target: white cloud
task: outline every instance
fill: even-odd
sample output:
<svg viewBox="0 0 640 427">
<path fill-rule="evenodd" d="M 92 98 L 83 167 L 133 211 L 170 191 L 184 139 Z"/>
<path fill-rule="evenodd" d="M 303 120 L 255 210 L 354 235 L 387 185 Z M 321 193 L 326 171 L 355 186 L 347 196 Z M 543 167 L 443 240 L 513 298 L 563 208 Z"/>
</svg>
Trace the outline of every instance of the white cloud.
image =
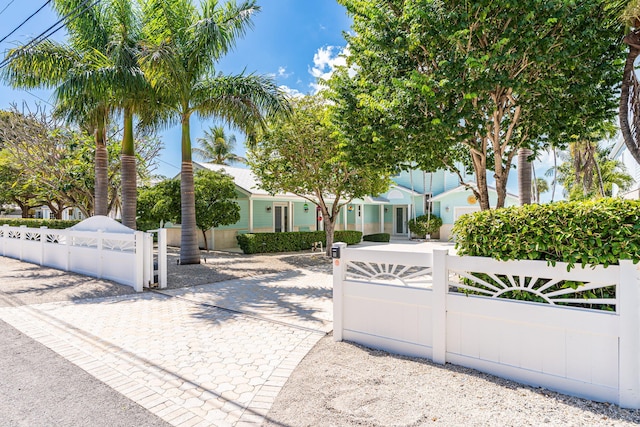
<svg viewBox="0 0 640 427">
<path fill-rule="evenodd" d="M 313 77 L 317 79 L 317 82 L 309 84 L 315 93 L 322 89 L 323 85 L 322 81 L 330 78 L 335 71 L 337 67 L 346 66 L 347 64 L 346 59 L 349 55 L 349 48 L 347 47 L 326 46 L 318 49 L 313 58 L 313 67 L 309 67 L 309 72 Z M 349 70 L 350 76 L 353 70 Z"/>
<path fill-rule="evenodd" d="M 283 85 L 279 86 L 280 91 L 281 90 L 288 96 L 294 98 L 304 97 L 304 94 L 296 89 L 292 88 L 289 87 L 285 85 Z"/>
<path fill-rule="evenodd" d="M 285 79 L 294 74 L 292 73 L 287 73 L 287 71 L 286 67 L 282 66 L 280 66 L 277 73 L 278 77 L 281 77 Z"/>
</svg>

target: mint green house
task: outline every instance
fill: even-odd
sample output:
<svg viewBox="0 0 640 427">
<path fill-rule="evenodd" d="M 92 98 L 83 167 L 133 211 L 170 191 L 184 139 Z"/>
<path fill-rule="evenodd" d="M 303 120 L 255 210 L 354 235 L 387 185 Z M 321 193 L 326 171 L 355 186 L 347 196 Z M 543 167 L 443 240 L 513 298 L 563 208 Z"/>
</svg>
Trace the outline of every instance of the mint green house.
<svg viewBox="0 0 640 427">
<path fill-rule="evenodd" d="M 411 237 L 408 228 L 408 220 L 427 213 L 428 209 L 444 221 L 438 238 L 448 241 L 454 221 L 461 215 L 480 209 L 470 190 L 459 184 L 458 176 L 443 170 L 430 173 L 419 170 L 404 171 L 393 178 L 394 184 L 386 193 L 354 200 L 342 208 L 336 226 L 336 230 L 360 230 L 364 235 L 385 232 L 397 239 L 407 239 Z M 236 186 L 237 201 L 240 207 L 241 220 L 232 225 L 218 227 L 208 231 L 207 239 L 210 249 L 229 249 L 238 247 L 236 238 L 238 234 L 262 232 L 313 231 L 323 229 L 322 217 L 316 205 L 302 197 L 289 193 L 271 195 L 260 187 L 256 178 L 250 169 L 194 162 L 194 170 L 205 169 L 225 172 L 233 178 Z M 180 227 L 168 225 L 168 245 L 180 246 Z M 506 205 L 513 205 L 519 203 L 516 196 L 508 195 Z M 490 190 L 491 196 L 495 201 L 496 190 Z M 201 248 L 205 244 L 201 235 Z"/>
</svg>

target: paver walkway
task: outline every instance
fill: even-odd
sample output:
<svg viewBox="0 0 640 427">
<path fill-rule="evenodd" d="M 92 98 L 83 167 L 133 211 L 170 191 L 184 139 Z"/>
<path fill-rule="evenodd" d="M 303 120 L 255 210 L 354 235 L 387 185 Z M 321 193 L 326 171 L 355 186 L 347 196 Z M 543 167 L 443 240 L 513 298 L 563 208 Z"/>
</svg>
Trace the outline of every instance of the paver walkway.
<svg viewBox="0 0 640 427">
<path fill-rule="evenodd" d="M 306 354 L 331 327 L 331 275 L 298 269 L 290 272 L 167 291 L 0 308 L 0 318 L 28 336 L 40 342 L 171 424 L 176 426 L 213 425 L 261 425 L 279 391 L 292 371 Z"/>
</svg>

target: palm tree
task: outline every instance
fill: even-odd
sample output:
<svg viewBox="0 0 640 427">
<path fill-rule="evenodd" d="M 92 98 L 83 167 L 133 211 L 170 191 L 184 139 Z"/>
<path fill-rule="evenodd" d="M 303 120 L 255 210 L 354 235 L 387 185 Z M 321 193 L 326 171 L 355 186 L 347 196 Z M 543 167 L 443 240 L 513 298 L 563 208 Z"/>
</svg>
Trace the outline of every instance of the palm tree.
<svg viewBox="0 0 640 427">
<path fill-rule="evenodd" d="M 223 126 L 211 127 L 209 131 L 205 131 L 205 136 L 197 139 L 201 147 L 192 150 L 205 161 L 221 165 L 227 165 L 231 162 L 246 163 L 246 159 L 233 153 L 236 141 L 235 135 L 226 136 Z"/>
<path fill-rule="evenodd" d="M 142 58 L 142 64 L 152 83 L 163 95 L 165 101 L 156 105 L 166 124 L 180 123 L 182 130 L 181 144 L 182 150 L 181 177 L 181 264 L 200 263 L 195 213 L 194 180 L 190 131 L 190 118 L 195 112 L 201 117 L 213 116 L 222 119 L 247 133 L 252 133 L 256 126 L 264 126 L 265 117 L 287 111 L 288 107 L 285 96 L 272 79 L 256 75 L 225 75 L 215 72 L 215 65 L 234 45 L 237 38 L 243 35 L 251 25 L 251 18 L 259 9 L 253 0 L 248 0 L 239 5 L 229 2 L 223 5 L 216 0 L 204 0 L 198 9 L 188 0 L 149 0 L 144 3 L 145 31 L 148 44 Z"/>
<path fill-rule="evenodd" d="M 68 121 L 78 123 L 86 130 L 94 134 L 96 146 L 95 159 L 95 179 L 94 215 L 105 215 L 109 212 L 108 195 L 109 180 L 107 169 L 108 160 L 106 144 L 109 122 L 116 109 L 124 111 L 124 130 L 121 156 L 123 223 L 135 229 L 136 169 L 133 136 L 133 111 L 137 106 L 145 105 L 145 97 L 150 90 L 136 61 L 140 33 L 137 13 L 130 0 L 111 0 L 86 8 L 84 0 L 56 0 L 53 5 L 60 15 L 66 15 L 78 10 L 83 12 L 67 22 L 69 45 L 48 41 L 26 50 L 19 48 L 9 53 L 12 58 L 3 75 L 15 86 L 31 88 L 38 87 L 55 88 L 56 104 L 56 113 L 65 117 Z"/>
<path fill-rule="evenodd" d="M 520 148 L 518 151 L 518 163 L 517 167 L 518 177 L 518 184 L 520 203 L 522 205 L 531 204 L 532 188 L 532 164 L 529 160 L 529 158 L 532 154 L 532 150 L 525 148 Z"/>
<path fill-rule="evenodd" d="M 535 196 L 535 202 L 539 204 L 540 202 L 540 195 L 549 191 L 549 185 L 547 181 L 543 178 L 536 178 L 532 183 L 532 192 Z"/>
<path fill-rule="evenodd" d="M 615 19 L 620 15 L 630 29 L 623 41 L 629 48 L 623 72 L 619 111 L 619 120 L 622 135 L 629 152 L 640 165 L 640 83 L 635 73 L 635 62 L 640 53 L 640 0 L 615 0 L 609 6 Z"/>
</svg>

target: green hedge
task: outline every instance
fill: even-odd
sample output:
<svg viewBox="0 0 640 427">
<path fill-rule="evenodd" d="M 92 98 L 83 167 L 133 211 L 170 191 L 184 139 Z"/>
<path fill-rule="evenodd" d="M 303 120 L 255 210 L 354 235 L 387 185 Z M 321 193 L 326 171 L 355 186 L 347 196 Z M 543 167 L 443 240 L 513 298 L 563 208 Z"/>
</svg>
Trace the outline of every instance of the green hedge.
<svg viewBox="0 0 640 427">
<path fill-rule="evenodd" d="M 433 215 L 421 215 L 414 219 L 411 219 L 408 223 L 409 230 L 414 234 L 418 236 L 424 237 L 428 234 L 434 234 L 438 232 L 443 223 L 440 217 Z"/>
<path fill-rule="evenodd" d="M 311 249 L 312 244 L 319 241 L 326 245 L 326 233 L 323 231 L 314 231 L 310 232 L 292 232 L 270 233 L 255 233 L 243 234 L 236 236 L 239 246 L 245 254 L 284 252 L 297 251 Z M 334 238 L 334 242 L 344 242 L 348 244 L 353 244 L 360 243 L 362 237 L 362 233 L 358 231 L 335 231 Z"/>
<path fill-rule="evenodd" d="M 504 260 L 521 259 L 560 261 L 575 265 L 618 264 L 618 259 L 630 259 L 636 262 L 640 259 L 640 201 L 607 198 L 593 201 L 561 202 L 542 205 L 531 205 L 484 211 L 463 216 L 457 220 L 453 228 L 458 254 L 462 255 L 483 256 Z"/>
<path fill-rule="evenodd" d="M 358 231 L 350 230 L 343 230 L 339 231 L 334 231 L 334 242 L 343 242 L 349 245 L 359 244 L 362 240 L 362 232 Z M 325 240 L 323 240 L 323 244 L 327 244 Z"/>
<path fill-rule="evenodd" d="M 80 222 L 79 220 L 66 220 L 44 219 L 18 218 L 0 218 L 0 226 L 7 224 L 7 225 L 12 226 L 18 227 L 24 225 L 30 228 L 39 228 L 45 226 L 51 229 L 65 229 L 70 227 Z"/>
<path fill-rule="evenodd" d="M 374 233 L 376 234 L 372 234 L 363 236 L 363 240 L 365 241 L 378 242 L 389 242 L 390 240 L 390 234 L 388 233 Z"/>
</svg>

